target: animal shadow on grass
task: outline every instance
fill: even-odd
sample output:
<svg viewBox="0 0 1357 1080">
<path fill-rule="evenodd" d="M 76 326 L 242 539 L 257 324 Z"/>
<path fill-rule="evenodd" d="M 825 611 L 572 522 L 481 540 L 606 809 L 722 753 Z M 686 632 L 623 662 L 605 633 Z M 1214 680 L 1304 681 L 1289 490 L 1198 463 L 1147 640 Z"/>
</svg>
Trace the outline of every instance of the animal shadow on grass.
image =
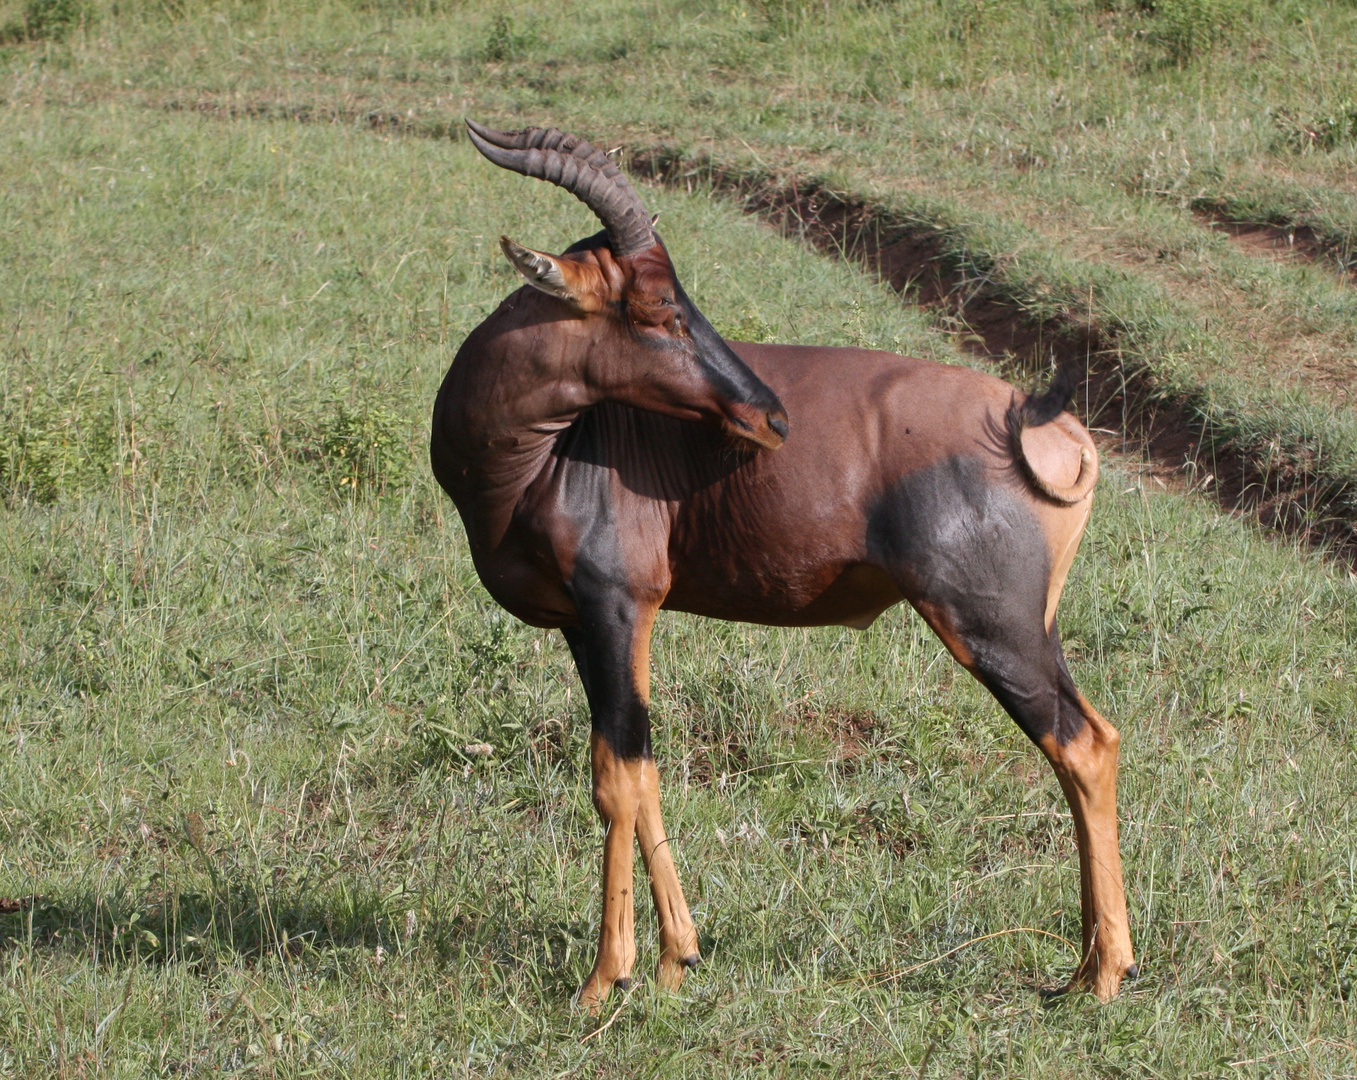
<svg viewBox="0 0 1357 1080">
<path fill-rule="evenodd" d="M 227 958 L 256 958 L 268 955 L 295 957 L 314 950 L 390 947 L 400 938 L 395 926 L 388 927 L 379 894 L 349 893 L 345 904 L 297 894 L 268 894 L 241 886 L 229 886 L 215 893 L 190 890 L 132 896 L 128 891 L 114 890 L 99 894 L 86 891 L 67 896 L 41 895 L 0 899 L 0 949 L 29 948 L 56 953 L 82 951 L 112 964 L 134 959 L 166 963 L 213 963 Z"/>
<path fill-rule="evenodd" d="M 488 971 L 518 972 L 552 997 L 570 998 L 585 973 L 593 940 L 588 920 L 506 919 L 493 912 L 430 919 L 413 942 L 410 922 L 390 911 L 377 890 L 346 889 L 322 895 L 302 890 L 263 894 L 237 886 L 215 896 L 191 889 L 137 900 L 115 890 L 101 895 L 88 892 L 61 898 L 45 895 L 0 898 L 0 953 L 22 948 L 54 955 L 84 955 L 107 967 L 137 961 L 155 964 L 182 964 L 205 970 L 251 965 L 268 957 L 298 963 L 322 976 L 345 976 L 360 966 L 382 963 L 382 953 L 396 955 L 413 947 L 449 966 L 465 958 Z"/>
</svg>

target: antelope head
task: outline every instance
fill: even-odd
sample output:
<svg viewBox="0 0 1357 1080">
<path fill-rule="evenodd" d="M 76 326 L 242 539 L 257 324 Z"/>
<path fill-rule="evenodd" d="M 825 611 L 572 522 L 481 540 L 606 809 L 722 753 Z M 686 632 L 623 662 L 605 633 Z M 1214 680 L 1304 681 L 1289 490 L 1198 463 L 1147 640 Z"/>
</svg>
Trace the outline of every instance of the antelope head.
<svg viewBox="0 0 1357 1080">
<path fill-rule="evenodd" d="M 559 185 L 585 203 L 600 218 L 605 230 L 556 255 L 530 249 L 502 236 L 502 251 L 531 288 L 558 309 L 552 315 L 575 324 L 552 345 L 552 363 L 573 365 L 599 400 L 611 400 L 679 418 L 718 424 L 728 435 L 759 448 L 776 449 L 788 435 L 787 415 L 777 396 L 735 354 L 684 292 L 669 256 L 634 188 L 605 152 L 557 129 L 530 128 L 507 133 L 488 129 L 468 120 L 469 138 L 482 155 L 501 167 Z"/>
</svg>

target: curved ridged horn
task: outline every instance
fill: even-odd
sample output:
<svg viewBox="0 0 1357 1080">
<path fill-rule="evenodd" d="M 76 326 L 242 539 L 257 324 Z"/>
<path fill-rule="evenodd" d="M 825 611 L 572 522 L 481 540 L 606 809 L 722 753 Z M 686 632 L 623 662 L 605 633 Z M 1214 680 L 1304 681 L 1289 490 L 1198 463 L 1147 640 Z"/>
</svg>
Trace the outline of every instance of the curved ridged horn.
<svg viewBox="0 0 1357 1080">
<path fill-rule="evenodd" d="M 501 167 L 560 186 L 584 202 L 598 217 L 607 231 L 611 248 L 616 257 L 626 257 L 647 249 L 656 242 L 651 220 L 634 189 L 620 169 L 605 153 L 584 140 L 554 128 L 533 127 L 507 132 L 488 129 L 467 118 L 466 123 L 471 141 L 482 155 Z"/>
</svg>

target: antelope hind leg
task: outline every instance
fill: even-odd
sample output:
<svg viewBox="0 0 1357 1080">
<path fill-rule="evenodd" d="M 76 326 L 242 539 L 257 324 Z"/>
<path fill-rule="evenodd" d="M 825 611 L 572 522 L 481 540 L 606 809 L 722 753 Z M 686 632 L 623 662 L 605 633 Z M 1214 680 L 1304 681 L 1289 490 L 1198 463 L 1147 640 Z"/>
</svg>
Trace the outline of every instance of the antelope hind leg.
<svg viewBox="0 0 1357 1080">
<path fill-rule="evenodd" d="M 1051 734 L 1038 742 L 1056 774 L 1070 807 L 1076 832 L 1080 869 L 1082 924 L 1082 960 L 1067 988 L 1088 989 L 1105 1002 L 1116 994 L 1124 977 L 1134 978 L 1138 973 L 1131 942 L 1119 851 L 1116 794 L 1119 736 L 1115 729 L 1080 697 L 1085 710 L 1085 723 L 1078 733 L 1063 744 Z"/>
<path fill-rule="evenodd" d="M 1079 850 L 1084 950 L 1072 985 L 1086 986 L 1105 1000 L 1116 993 L 1124 976 L 1137 972 L 1129 932 L 1117 837 L 1116 790 L 1118 735 L 1076 690 L 1064 659 L 1054 611 L 1090 510 L 1089 502 L 1055 507 L 1001 481 L 977 460 L 956 458 L 910 475 L 881 509 L 873 526 L 879 556 L 905 595 L 953 654 L 991 693 L 1050 762 L 1069 802 Z"/>
<path fill-rule="evenodd" d="M 1119 734 L 1078 692 L 1068 675 L 1055 622 L 1047 632 L 1010 625 L 982 638 L 973 628 L 957 629 L 962 620 L 938 606 L 916 605 L 956 657 L 985 685 L 1049 760 L 1065 795 L 1074 823 L 1080 868 L 1083 958 L 1067 988 L 1088 988 L 1104 1002 L 1115 996 L 1124 977 L 1138 975 L 1131 943 L 1119 849 L 1116 798 Z"/>
</svg>

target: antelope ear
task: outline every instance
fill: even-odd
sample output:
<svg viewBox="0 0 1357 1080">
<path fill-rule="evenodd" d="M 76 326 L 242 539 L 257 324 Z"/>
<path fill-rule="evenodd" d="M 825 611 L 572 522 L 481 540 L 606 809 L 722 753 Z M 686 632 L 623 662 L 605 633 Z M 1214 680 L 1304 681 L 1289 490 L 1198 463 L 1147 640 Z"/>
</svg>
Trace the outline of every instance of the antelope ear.
<svg viewBox="0 0 1357 1080">
<path fill-rule="evenodd" d="M 560 259 L 551 255 L 522 247 L 507 237 L 502 235 L 499 242 L 506 257 L 530 286 L 573 305 L 581 311 L 593 311 L 599 307 L 597 282 L 592 280 L 596 275 L 590 273 L 591 268 L 573 261 Z"/>
</svg>

